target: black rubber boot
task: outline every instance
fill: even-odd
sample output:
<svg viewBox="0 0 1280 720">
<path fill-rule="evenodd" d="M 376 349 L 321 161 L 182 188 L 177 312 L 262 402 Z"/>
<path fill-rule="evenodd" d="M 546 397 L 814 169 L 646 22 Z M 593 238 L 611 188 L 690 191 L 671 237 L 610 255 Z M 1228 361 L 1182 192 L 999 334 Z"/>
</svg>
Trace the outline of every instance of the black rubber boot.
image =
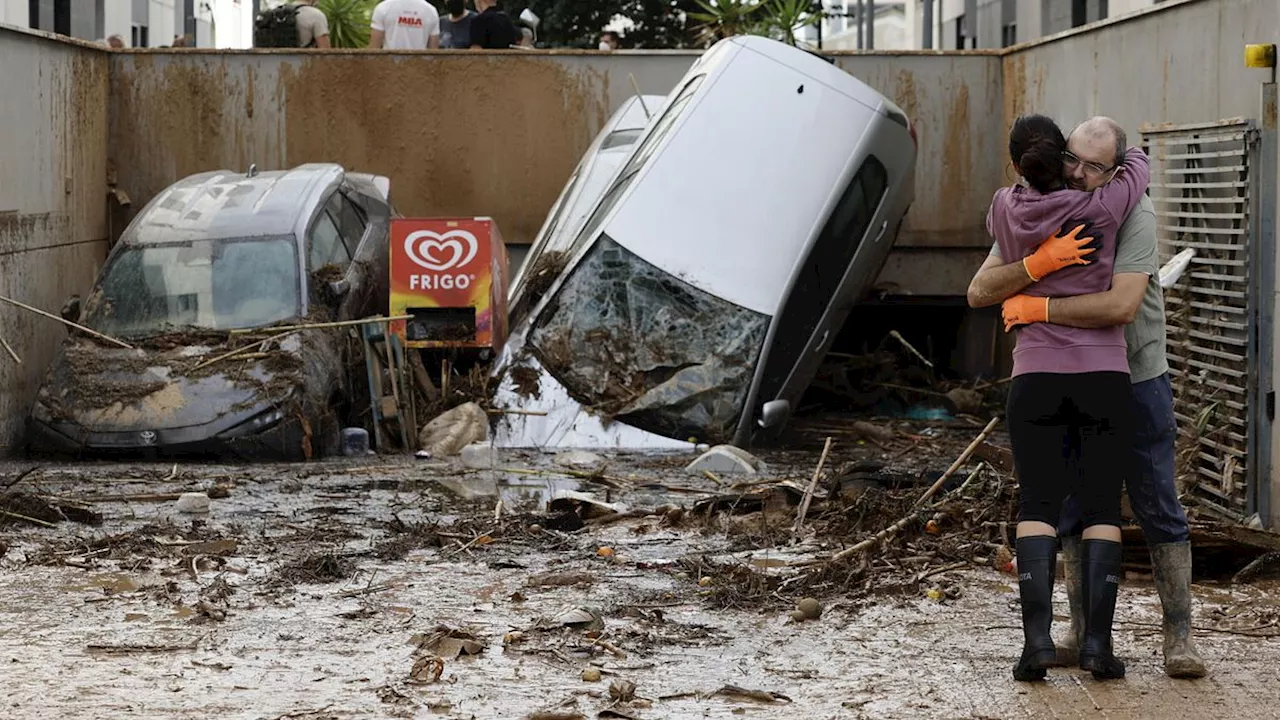
<svg viewBox="0 0 1280 720">
<path fill-rule="evenodd" d="M 1207 674 L 1205 663 L 1196 650 L 1191 636 L 1192 624 L 1192 598 L 1191 594 L 1192 564 L 1191 546 L 1189 542 L 1155 544 L 1150 548 L 1153 562 L 1155 584 L 1162 603 L 1164 640 L 1163 647 L 1166 674 L 1174 678 L 1202 678 Z"/>
<path fill-rule="evenodd" d="M 1081 551 L 1085 629 L 1079 656 L 1079 668 L 1091 671 L 1096 680 L 1117 679 L 1125 677 L 1125 665 L 1113 653 L 1112 630 L 1122 564 L 1122 547 L 1121 543 L 1104 540 L 1082 540 Z"/>
<path fill-rule="evenodd" d="M 1061 550 L 1063 559 L 1064 583 L 1067 592 L 1069 612 L 1071 620 L 1069 630 L 1056 642 L 1057 660 L 1056 665 L 1062 667 L 1076 667 L 1079 661 L 1079 649 L 1082 642 L 1084 629 L 1082 576 L 1080 551 L 1081 539 L 1079 535 L 1061 537 Z"/>
<path fill-rule="evenodd" d="M 1055 664 L 1056 653 L 1050 630 L 1052 619 L 1052 594 L 1056 564 L 1058 538 L 1051 536 L 1032 536 L 1016 539 L 1016 557 L 1024 634 L 1024 647 L 1021 657 L 1013 670 L 1015 681 L 1041 681 L 1047 676 L 1047 669 Z"/>
</svg>

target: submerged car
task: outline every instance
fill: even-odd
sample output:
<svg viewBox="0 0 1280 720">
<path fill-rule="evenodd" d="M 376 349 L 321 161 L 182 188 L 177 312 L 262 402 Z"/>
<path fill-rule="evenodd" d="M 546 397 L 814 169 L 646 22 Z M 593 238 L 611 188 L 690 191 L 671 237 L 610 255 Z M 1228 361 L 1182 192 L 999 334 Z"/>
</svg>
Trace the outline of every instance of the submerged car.
<svg viewBox="0 0 1280 720">
<path fill-rule="evenodd" d="M 660 107 L 666 96 L 638 95 L 625 100 L 606 123 L 582 157 L 544 222 L 521 266 L 512 279 L 509 295 L 510 317 L 512 324 L 518 323 L 564 267 L 570 247 L 625 161 L 653 115 Z"/>
<path fill-rule="evenodd" d="M 571 244 L 565 268 L 514 331 L 499 360 L 495 405 L 526 411 L 504 417 L 497 432 L 499 441 L 512 446 L 686 448 L 693 442 L 748 444 L 783 427 L 851 310 L 880 272 L 914 195 L 915 132 L 903 111 L 869 86 L 812 53 L 764 38 L 737 36 L 720 41 L 696 62 L 665 102 Z"/>
<path fill-rule="evenodd" d="M 77 298 L 64 307 L 64 317 L 134 347 L 128 350 L 75 330 L 63 345 L 40 389 L 29 420 L 28 446 L 35 452 L 81 455 L 191 456 L 298 459 L 336 452 L 342 411 L 360 401 L 349 359 L 349 328 L 287 331 L 290 324 L 360 318 L 386 311 L 388 231 L 392 211 L 387 178 L 348 172 L 334 164 L 308 164 L 288 171 L 236 173 L 225 170 L 192 175 L 171 185 L 147 204 L 118 239 L 80 313 Z M 262 346 L 224 360 L 220 355 L 263 338 Z"/>
</svg>

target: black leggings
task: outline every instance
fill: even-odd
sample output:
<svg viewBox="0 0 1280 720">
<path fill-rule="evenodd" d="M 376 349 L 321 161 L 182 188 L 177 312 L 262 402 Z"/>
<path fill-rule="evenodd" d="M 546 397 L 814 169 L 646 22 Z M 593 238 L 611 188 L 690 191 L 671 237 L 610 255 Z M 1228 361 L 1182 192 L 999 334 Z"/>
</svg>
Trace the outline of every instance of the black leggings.
<svg viewBox="0 0 1280 720">
<path fill-rule="evenodd" d="M 1008 398 L 1007 417 L 1016 474 L 1020 485 L 1020 521 L 1038 521 L 1057 527 L 1063 500 L 1069 495 L 1076 495 L 1081 505 L 1084 525 L 1119 525 L 1121 494 L 1130 459 L 1133 430 L 1130 375 L 1114 371 L 1075 374 L 1033 373 L 1014 377 Z"/>
</svg>

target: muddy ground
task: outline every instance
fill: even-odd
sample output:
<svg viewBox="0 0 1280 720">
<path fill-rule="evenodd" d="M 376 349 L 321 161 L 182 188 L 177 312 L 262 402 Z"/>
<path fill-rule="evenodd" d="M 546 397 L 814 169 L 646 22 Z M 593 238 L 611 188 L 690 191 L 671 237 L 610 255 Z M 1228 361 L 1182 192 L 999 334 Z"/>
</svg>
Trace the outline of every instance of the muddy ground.
<svg viewBox="0 0 1280 720">
<path fill-rule="evenodd" d="M 932 518 L 942 529 L 909 523 L 882 548 L 834 567 L 823 561 L 893 522 L 980 429 L 960 423 L 911 435 L 932 451 L 907 452 L 837 437 L 824 475 L 846 477 L 843 483 L 822 482 L 804 530 L 791 531 L 801 494 L 793 489 L 725 500 L 784 478 L 806 488 L 819 453 L 816 448 L 766 455 L 770 482 L 686 473 L 687 457 L 608 457 L 607 467 L 570 470 L 548 455 L 504 451 L 492 468 L 468 470 L 455 460 L 379 459 L 265 466 L 70 464 L 39 467 L 24 462 L 0 467 L 0 490 L 31 501 L 5 507 L 51 526 L 6 516 L 0 528 L 0 630 L 6 691 L 0 699 L 1 717 L 429 718 L 622 717 L 644 718 L 1275 717 L 1280 703 L 1280 617 L 1274 580 L 1241 584 L 1209 579 L 1196 586 L 1197 641 L 1213 672 L 1205 681 L 1173 681 L 1161 674 L 1157 601 L 1149 579 L 1136 569 L 1126 579 L 1116 641 L 1131 673 L 1124 682 L 1101 684 L 1075 669 L 1052 672 L 1048 683 L 1020 686 L 1009 675 L 1021 641 L 1013 576 L 995 569 L 1008 489 L 998 469 L 948 493 L 972 499 Z M 612 508 L 547 511 L 547 499 L 567 491 L 582 492 Z M 218 487 L 207 515 L 177 512 L 176 493 Z M 796 622 L 789 613 L 804 595 L 821 601 L 821 618 Z M 44 512 L 61 504 L 77 522 Z M 1065 595 L 1057 589 L 1058 616 L 1066 618 Z"/>
</svg>

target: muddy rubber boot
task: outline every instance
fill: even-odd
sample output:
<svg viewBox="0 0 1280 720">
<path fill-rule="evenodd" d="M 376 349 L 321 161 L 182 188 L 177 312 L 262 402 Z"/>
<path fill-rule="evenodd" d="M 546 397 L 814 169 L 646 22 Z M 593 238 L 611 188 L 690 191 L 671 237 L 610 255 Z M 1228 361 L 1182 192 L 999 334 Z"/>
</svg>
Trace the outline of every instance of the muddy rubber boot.
<svg viewBox="0 0 1280 720">
<path fill-rule="evenodd" d="M 1057 658 L 1050 630 L 1052 619 L 1052 596 L 1058 540 L 1051 536 L 1032 536 L 1016 539 L 1016 545 L 1024 644 L 1022 655 L 1012 671 L 1016 681 L 1042 681 Z"/>
<path fill-rule="evenodd" d="M 1102 540 L 1083 540 L 1081 544 L 1082 577 L 1085 629 L 1079 656 L 1079 668 L 1092 672 L 1096 680 L 1118 679 L 1125 677 L 1125 664 L 1113 654 L 1112 629 L 1121 573 L 1122 545 L 1117 542 Z"/>
<path fill-rule="evenodd" d="M 1070 616 L 1070 628 L 1060 641 L 1056 641 L 1056 667 L 1075 667 L 1079 659 L 1079 652 L 1084 630 L 1082 577 L 1080 551 L 1081 536 L 1061 536 L 1064 576 L 1064 583 L 1066 587 Z"/>
<path fill-rule="evenodd" d="M 1207 674 L 1204 662 L 1195 649 L 1191 637 L 1191 592 L 1192 562 L 1190 542 L 1154 544 L 1150 549 L 1153 562 L 1155 584 L 1163 606 L 1163 650 L 1166 674 L 1173 678 L 1202 678 Z"/>
</svg>

